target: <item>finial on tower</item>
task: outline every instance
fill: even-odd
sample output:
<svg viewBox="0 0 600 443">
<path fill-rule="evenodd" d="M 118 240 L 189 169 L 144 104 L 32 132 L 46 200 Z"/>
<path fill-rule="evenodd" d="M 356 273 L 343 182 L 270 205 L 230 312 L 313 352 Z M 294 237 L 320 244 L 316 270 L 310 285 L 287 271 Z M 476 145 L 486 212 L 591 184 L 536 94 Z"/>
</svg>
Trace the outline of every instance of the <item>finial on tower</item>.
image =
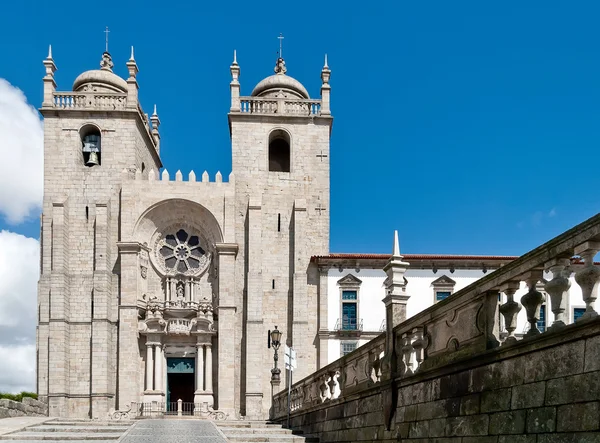
<svg viewBox="0 0 600 443">
<path fill-rule="evenodd" d="M 237 62 L 237 53 L 235 49 L 234 48 L 233 63 L 231 64 L 235 65 L 239 64 Z"/>
<path fill-rule="evenodd" d="M 324 69 L 328 69 L 329 68 L 328 65 L 328 59 L 327 54 L 325 54 Z"/>
<path fill-rule="evenodd" d="M 52 47 L 53 46 L 49 45 L 49 49 L 47 59 L 51 60 L 53 58 L 52 55 Z"/>
<path fill-rule="evenodd" d="M 131 46 L 131 52 L 130 59 L 128 60 L 132 61 L 135 61 L 134 54 L 134 46 Z"/>
<path fill-rule="evenodd" d="M 112 58 L 111 56 L 108 52 L 104 52 L 101 59 L 100 66 L 101 70 L 107 70 L 112 72 L 112 67 L 113 69 L 114 63 L 112 62 Z"/>
<path fill-rule="evenodd" d="M 158 105 L 154 104 L 154 108 L 152 116 L 157 116 L 157 106 Z"/>
</svg>

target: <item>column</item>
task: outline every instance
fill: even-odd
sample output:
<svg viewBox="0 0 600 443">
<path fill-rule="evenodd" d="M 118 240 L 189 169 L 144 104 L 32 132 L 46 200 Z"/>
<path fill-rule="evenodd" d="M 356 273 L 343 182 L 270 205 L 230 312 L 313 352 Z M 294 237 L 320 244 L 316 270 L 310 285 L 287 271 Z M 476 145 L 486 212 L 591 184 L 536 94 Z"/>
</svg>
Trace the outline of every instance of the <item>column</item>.
<svg viewBox="0 0 600 443">
<path fill-rule="evenodd" d="M 154 387 L 153 386 L 153 344 L 148 342 L 146 344 L 147 349 L 146 364 L 146 391 L 152 391 Z"/>
<path fill-rule="evenodd" d="M 219 292 L 218 319 L 218 363 L 218 409 L 235 417 L 235 394 L 236 390 L 235 373 L 235 316 L 236 308 L 234 300 L 235 260 L 239 245 L 232 243 L 217 243 L 216 247 L 218 252 Z"/>
<path fill-rule="evenodd" d="M 204 356 L 203 354 L 204 350 L 204 346 L 201 344 L 197 344 L 196 367 L 196 393 L 204 392 Z"/>
<path fill-rule="evenodd" d="M 163 365 L 163 359 L 162 344 L 155 344 L 155 377 L 154 390 L 159 391 L 163 391 L 163 377 L 162 373 Z"/>
<path fill-rule="evenodd" d="M 212 385 L 212 348 L 211 344 L 206 344 L 206 391 L 207 393 L 211 393 L 213 392 Z"/>
<path fill-rule="evenodd" d="M 266 331 L 263 322 L 263 288 L 262 259 L 263 249 L 261 241 L 262 223 L 262 203 L 260 197 L 252 197 L 248 203 L 247 226 L 248 243 L 246 257 L 248 268 L 247 274 L 246 338 L 245 354 L 246 380 L 245 388 L 246 410 L 246 419 L 255 420 L 264 419 L 263 412 L 263 386 L 264 378 L 268 376 L 268 371 L 265 372 L 264 359 L 265 351 L 264 340 Z M 283 281 L 280 281 L 277 287 L 283 287 Z M 221 333 L 219 322 L 219 335 Z"/>
</svg>

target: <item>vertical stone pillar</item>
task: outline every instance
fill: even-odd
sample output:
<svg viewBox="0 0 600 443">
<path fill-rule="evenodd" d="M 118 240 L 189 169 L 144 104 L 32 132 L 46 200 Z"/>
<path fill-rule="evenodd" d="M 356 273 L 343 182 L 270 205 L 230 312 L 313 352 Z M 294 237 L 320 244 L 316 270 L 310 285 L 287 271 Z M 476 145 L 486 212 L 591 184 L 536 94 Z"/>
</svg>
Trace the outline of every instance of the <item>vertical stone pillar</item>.
<svg viewBox="0 0 600 443">
<path fill-rule="evenodd" d="M 246 390 L 245 394 L 246 406 L 246 418 L 251 419 L 263 419 L 263 379 L 268 372 L 264 364 L 264 347 L 263 300 L 262 247 L 262 201 L 259 197 L 250 199 L 248 207 L 248 231 L 247 236 L 248 242 L 246 259 L 248 266 L 246 296 L 247 302 L 246 311 L 245 376 Z"/>
<path fill-rule="evenodd" d="M 204 393 L 204 346 L 201 344 L 197 344 L 196 367 L 196 394 Z"/>
<path fill-rule="evenodd" d="M 318 365 L 316 369 L 320 369 L 328 364 L 328 346 L 329 342 L 328 319 L 328 288 L 327 284 L 328 278 L 328 269 L 319 269 L 318 299 L 319 301 L 319 330 L 318 334 L 319 344 L 319 350 Z"/>
<path fill-rule="evenodd" d="M 130 58 L 126 64 L 128 70 L 129 76 L 127 80 L 127 107 L 131 109 L 136 109 L 138 102 L 138 93 L 139 87 L 136 78 L 137 74 L 139 71 L 137 64 L 134 58 L 134 50 L 132 45 L 131 50 L 131 54 Z"/>
<path fill-rule="evenodd" d="M 235 265 L 235 259 L 238 249 L 238 245 L 234 243 L 217 243 L 216 247 L 218 255 L 219 287 L 219 299 L 217 308 L 219 321 L 218 326 L 218 391 L 218 409 L 230 415 L 230 417 L 235 417 L 235 316 L 236 308 L 234 299 Z"/>
<path fill-rule="evenodd" d="M 146 349 L 146 391 L 153 391 L 154 389 L 153 376 L 154 372 L 153 355 L 153 349 L 154 343 L 149 342 L 149 338 L 147 338 Z"/>
<path fill-rule="evenodd" d="M 206 376 L 206 386 L 205 391 L 212 394 L 213 390 L 212 369 L 212 348 L 211 344 L 206 344 L 206 368 L 205 372 Z"/>
<path fill-rule="evenodd" d="M 296 199 L 294 203 L 293 224 L 294 245 L 293 254 L 293 269 L 289 271 L 293 273 L 293 286 L 292 290 L 293 298 L 292 344 L 298 358 L 298 367 L 293 375 L 295 379 L 299 380 L 315 371 L 314 352 L 311 342 L 314 338 L 309 337 L 308 328 L 307 271 L 310 256 L 306 252 L 307 239 L 305 237 L 308 231 L 307 224 L 307 205 L 305 199 Z"/>
<path fill-rule="evenodd" d="M 234 59 L 230 67 L 230 71 L 232 76 L 232 80 L 230 84 L 231 98 L 231 103 L 230 112 L 240 112 L 240 85 L 239 80 L 240 68 L 237 62 L 236 52 L 234 49 Z"/>
<path fill-rule="evenodd" d="M 321 93 L 321 115 L 331 115 L 330 106 L 330 92 L 331 88 L 329 82 L 331 72 L 328 66 L 327 55 L 325 55 L 325 59 L 324 66 L 321 73 L 322 82 Z"/>
<path fill-rule="evenodd" d="M 126 409 L 133 402 L 139 402 L 141 391 L 138 383 L 139 377 L 138 313 L 137 308 L 139 264 L 138 255 L 141 245 L 136 242 L 117 242 L 119 250 L 121 267 L 121 299 L 119 307 L 118 380 L 118 400 L 117 409 Z"/>
<path fill-rule="evenodd" d="M 393 377 L 396 370 L 395 365 L 396 361 L 395 354 L 395 341 L 394 328 L 406 319 L 406 306 L 410 296 L 406 294 L 406 284 L 404 279 L 404 275 L 409 265 L 409 263 L 403 261 L 403 257 L 400 253 L 398 237 L 398 232 L 395 230 L 393 252 L 388 262 L 383 269 L 386 272 L 388 284 L 386 289 L 387 295 L 383 300 L 386 310 L 386 347 L 384 361 L 382 365 L 382 378 L 386 378 Z"/>
<path fill-rule="evenodd" d="M 155 372 L 154 391 L 163 391 L 163 376 L 162 372 L 164 360 L 163 355 L 162 348 L 162 344 L 158 343 L 155 346 Z"/>
<path fill-rule="evenodd" d="M 48 381 L 49 413 L 52 416 L 64 416 L 68 415 L 66 395 L 69 390 L 69 360 L 70 329 L 68 322 L 70 318 L 70 291 L 67 274 L 69 269 L 68 262 L 69 238 L 68 209 L 64 203 L 52 203 L 52 214 L 51 269 L 50 281 L 49 302 L 48 356 L 49 358 Z"/>
<path fill-rule="evenodd" d="M 54 79 L 54 74 L 57 68 L 53 59 L 52 54 L 52 49 L 49 45 L 49 51 L 48 56 L 43 62 L 46 70 L 46 74 L 43 80 L 43 101 L 42 106 L 44 107 L 48 106 L 49 107 L 53 106 L 53 94 L 56 88 L 56 83 Z"/>
</svg>

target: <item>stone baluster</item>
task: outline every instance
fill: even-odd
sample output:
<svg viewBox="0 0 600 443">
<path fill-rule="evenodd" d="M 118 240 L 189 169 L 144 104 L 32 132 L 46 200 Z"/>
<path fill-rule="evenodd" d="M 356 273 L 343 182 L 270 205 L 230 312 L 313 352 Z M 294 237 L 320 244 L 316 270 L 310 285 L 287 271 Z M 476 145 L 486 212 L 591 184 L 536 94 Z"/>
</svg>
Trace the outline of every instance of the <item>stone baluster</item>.
<svg viewBox="0 0 600 443">
<path fill-rule="evenodd" d="M 585 312 L 577 321 L 583 321 L 597 317 L 598 313 L 595 309 L 595 302 L 597 298 L 598 287 L 600 283 L 600 268 L 594 264 L 594 257 L 600 250 L 600 242 L 586 242 L 575 248 L 575 254 L 582 257 L 585 264 L 583 268 L 576 272 L 575 279 L 578 285 L 581 287 L 583 299 L 586 304 L 586 308 Z"/>
<path fill-rule="evenodd" d="M 412 335 L 408 333 L 404 333 L 402 336 L 402 348 L 403 361 L 405 368 L 403 375 L 404 377 L 409 376 L 413 374 L 413 354 Z"/>
<path fill-rule="evenodd" d="M 153 364 L 153 346 L 154 344 L 147 339 L 146 346 L 146 391 L 151 391 L 154 389 L 153 376 L 154 365 Z"/>
<path fill-rule="evenodd" d="M 209 343 L 205 345 L 206 347 L 206 358 L 205 381 L 205 392 L 213 394 L 212 368 L 212 347 L 210 343 Z"/>
<path fill-rule="evenodd" d="M 521 299 L 521 303 L 525 308 L 527 315 L 527 320 L 530 324 L 530 330 L 524 335 L 527 337 L 535 336 L 541 333 L 537 326 L 540 316 L 540 310 L 541 306 L 545 300 L 543 294 L 536 289 L 536 285 L 542 278 L 542 270 L 532 270 L 523 275 L 522 278 L 526 283 L 529 289 L 529 290 Z"/>
<path fill-rule="evenodd" d="M 566 303 L 567 297 L 565 296 L 571 285 L 569 280 L 570 272 L 568 268 L 571 261 L 567 258 L 558 258 L 546 263 L 545 268 L 552 272 L 553 278 L 545 284 L 544 290 L 550 295 L 551 305 L 551 309 L 554 315 L 554 321 L 548 330 L 554 330 L 562 328 L 566 325 L 565 318 Z"/>
<path fill-rule="evenodd" d="M 338 387 L 337 378 L 339 375 L 339 371 L 335 370 L 329 373 L 329 378 L 330 376 L 328 383 L 330 395 L 329 397 L 330 399 L 334 399 L 338 397 L 339 396 L 339 392 L 337 392 L 336 387 L 337 385 Z"/>
<path fill-rule="evenodd" d="M 508 335 L 503 344 L 504 345 L 512 344 L 517 342 L 514 332 L 517 326 L 517 315 L 522 309 L 518 302 L 514 302 L 514 295 L 520 286 L 520 282 L 516 281 L 510 281 L 500 288 L 500 291 L 507 295 L 507 302 L 501 305 L 499 309 L 505 320 L 505 327 Z"/>
<path fill-rule="evenodd" d="M 414 350 L 415 358 L 416 362 L 414 372 L 418 371 L 422 362 L 424 358 L 424 349 L 426 346 L 426 339 L 424 336 L 424 332 L 423 327 L 417 327 L 412 330 L 413 337 L 413 341 L 412 346 Z"/>
<path fill-rule="evenodd" d="M 154 390 L 159 391 L 163 391 L 163 377 L 162 373 L 163 365 L 163 352 L 162 344 L 158 343 L 155 346 L 155 357 L 154 364 L 155 370 L 154 368 L 155 373 Z"/>
<path fill-rule="evenodd" d="M 320 392 L 321 402 L 323 402 L 330 398 L 330 395 L 328 383 L 327 384 L 328 379 L 328 375 L 323 375 L 320 379 L 319 390 Z"/>
<path fill-rule="evenodd" d="M 200 393 L 204 392 L 204 345 L 199 343 L 195 346 L 197 347 L 196 364 L 196 392 Z"/>
</svg>

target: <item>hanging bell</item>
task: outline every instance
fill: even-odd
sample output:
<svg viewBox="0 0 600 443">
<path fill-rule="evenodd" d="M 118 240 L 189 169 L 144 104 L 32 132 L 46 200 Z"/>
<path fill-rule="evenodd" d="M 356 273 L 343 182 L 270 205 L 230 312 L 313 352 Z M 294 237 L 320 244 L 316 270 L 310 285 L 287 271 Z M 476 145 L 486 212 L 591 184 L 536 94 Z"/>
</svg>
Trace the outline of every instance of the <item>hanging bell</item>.
<svg viewBox="0 0 600 443">
<path fill-rule="evenodd" d="M 90 152 L 89 158 L 88 159 L 86 163 L 86 166 L 94 166 L 99 165 L 98 157 L 97 152 Z"/>
</svg>

